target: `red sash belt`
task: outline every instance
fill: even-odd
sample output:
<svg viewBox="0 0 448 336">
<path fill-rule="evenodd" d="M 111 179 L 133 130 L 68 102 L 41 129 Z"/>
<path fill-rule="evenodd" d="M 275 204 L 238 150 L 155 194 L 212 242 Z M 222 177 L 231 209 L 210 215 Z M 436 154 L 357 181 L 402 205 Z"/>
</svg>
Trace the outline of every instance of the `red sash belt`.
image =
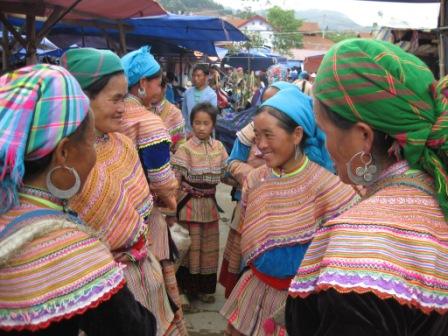
<svg viewBox="0 0 448 336">
<path fill-rule="evenodd" d="M 261 272 L 256 269 L 253 265 L 249 265 L 249 266 L 256 277 L 264 283 L 278 290 L 286 290 L 289 288 L 291 280 L 294 278 L 292 277 L 284 278 L 280 278 L 272 277 Z"/>
</svg>

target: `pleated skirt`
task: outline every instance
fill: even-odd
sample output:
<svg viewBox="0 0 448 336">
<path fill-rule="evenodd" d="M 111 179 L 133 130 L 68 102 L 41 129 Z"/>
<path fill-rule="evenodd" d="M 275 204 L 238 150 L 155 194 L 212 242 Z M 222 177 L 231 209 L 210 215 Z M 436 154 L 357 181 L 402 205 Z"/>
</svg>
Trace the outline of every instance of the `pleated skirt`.
<svg viewBox="0 0 448 336">
<path fill-rule="evenodd" d="M 271 287 L 261 281 L 253 274 L 252 270 L 248 270 L 243 274 L 226 302 L 220 312 L 234 328 L 244 335 L 265 335 L 263 325 L 266 320 L 273 317 L 284 305 L 286 301 L 288 293 L 287 291 L 281 291 Z M 281 336 L 287 335 L 286 330 L 283 326 L 277 325 L 272 335 Z"/>
<path fill-rule="evenodd" d="M 162 270 L 159 262 L 149 250 L 147 257 L 138 262 L 132 263 L 127 263 L 124 271 L 127 284 L 137 301 L 138 301 L 156 316 L 157 324 L 157 336 L 162 336 L 167 331 L 174 319 L 174 314 L 169 302 L 165 286 L 165 282 Z"/>
</svg>

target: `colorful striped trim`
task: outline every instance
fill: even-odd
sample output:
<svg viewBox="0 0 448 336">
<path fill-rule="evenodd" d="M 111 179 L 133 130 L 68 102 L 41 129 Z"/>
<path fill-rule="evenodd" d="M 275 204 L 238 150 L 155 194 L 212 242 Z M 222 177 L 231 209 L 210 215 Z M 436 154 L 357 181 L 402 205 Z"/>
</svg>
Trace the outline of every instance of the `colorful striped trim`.
<svg viewBox="0 0 448 336">
<path fill-rule="evenodd" d="M 339 217 L 326 223 L 324 227 L 317 232 L 298 271 L 289 289 L 289 295 L 304 298 L 312 294 L 332 288 L 342 293 L 354 292 L 361 294 L 370 292 L 383 299 L 390 298 L 428 314 L 434 311 L 443 314 L 448 312 L 448 227 L 443 214 L 437 201 L 427 189 L 418 187 L 423 182 L 432 181 L 426 174 L 403 175 L 407 184 L 392 184 L 388 183 L 373 195 Z M 413 187 L 409 181 L 410 175 L 417 179 Z"/>
</svg>

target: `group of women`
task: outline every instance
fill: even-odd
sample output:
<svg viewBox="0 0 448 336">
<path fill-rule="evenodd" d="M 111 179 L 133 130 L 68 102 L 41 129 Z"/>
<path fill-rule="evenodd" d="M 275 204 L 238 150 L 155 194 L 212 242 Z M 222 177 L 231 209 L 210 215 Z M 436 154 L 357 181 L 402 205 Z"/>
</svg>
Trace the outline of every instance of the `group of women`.
<svg viewBox="0 0 448 336">
<path fill-rule="evenodd" d="M 146 47 L 128 54 L 122 60 L 111 51 L 84 48 L 67 51 L 61 58 L 61 67 L 41 64 L 16 70 L 1 77 L 2 86 L 1 99 L 1 220 L 2 249 L 0 321 L 1 330 L 17 334 L 78 335 L 81 330 L 88 335 L 187 335 L 180 305 L 167 226 L 156 206 L 176 209 L 177 181 L 169 165 L 171 137 L 161 118 L 148 110 L 160 94 L 161 69 Z M 181 124 L 176 129 L 183 133 Z"/>
<path fill-rule="evenodd" d="M 228 335 L 444 335 L 448 334 L 448 78 L 437 81 L 421 60 L 386 42 L 353 38 L 336 44 L 324 57 L 314 84 L 314 102 L 293 84 L 278 82 L 266 90 L 253 122 L 239 132 L 226 169 L 241 186 L 241 197 L 233 218 L 220 275 L 228 299 L 220 313 L 228 320 Z M 0 331 L 14 334 L 77 335 L 81 329 L 88 335 L 186 335 L 173 262 L 173 253 L 164 213 L 175 213 L 195 231 L 190 233 L 216 242 L 217 214 L 213 188 L 222 177 L 225 154 L 220 143 L 210 138 L 216 116 L 212 107 L 202 104 L 192 114 L 194 135 L 183 145 L 172 145 L 172 140 L 183 142 L 182 120 L 175 117 L 162 99 L 161 69 L 146 47 L 119 58 L 111 52 L 92 49 L 69 50 L 61 59 L 62 66 L 39 65 L 23 68 L 0 77 Z M 216 246 L 195 245 L 180 277 L 181 283 L 200 286 L 201 294 L 213 293 L 216 282 L 216 267 L 208 258 L 216 259 Z M 180 181 L 182 207 L 177 203 Z M 209 204 L 213 213 L 200 212 Z M 170 153 L 176 152 L 170 165 Z"/>
<path fill-rule="evenodd" d="M 444 78 L 437 82 L 428 68 L 420 59 L 387 42 L 355 39 L 338 43 L 324 56 L 314 87 L 314 104 L 293 85 L 283 82 L 274 83 L 266 92 L 253 122 L 239 132 L 229 159 L 229 171 L 242 186 L 241 199 L 232 223 L 221 269 L 220 281 L 226 288 L 227 301 L 220 312 L 228 321 L 227 335 L 443 335 L 447 333 L 448 229 L 448 152 L 448 79 Z"/>
</svg>

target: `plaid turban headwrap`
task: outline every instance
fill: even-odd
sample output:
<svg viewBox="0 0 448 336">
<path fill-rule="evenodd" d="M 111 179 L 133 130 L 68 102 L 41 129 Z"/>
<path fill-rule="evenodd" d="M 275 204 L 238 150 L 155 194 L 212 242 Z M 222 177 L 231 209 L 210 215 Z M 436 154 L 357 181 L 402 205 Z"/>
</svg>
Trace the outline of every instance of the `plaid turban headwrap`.
<svg viewBox="0 0 448 336">
<path fill-rule="evenodd" d="M 17 188 L 21 185 L 24 174 L 24 161 L 31 161 L 40 159 L 50 154 L 61 140 L 74 132 L 79 126 L 88 114 L 89 102 L 78 83 L 67 70 L 57 66 L 42 64 L 22 68 L 0 77 L 0 214 L 6 212 L 17 203 Z"/>
<path fill-rule="evenodd" d="M 91 48 L 80 48 L 78 49 L 73 49 L 69 50 L 63 54 L 60 61 L 62 66 L 70 71 L 70 72 L 78 81 L 83 89 L 86 89 L 103 77 L 110 74 L 119 72 L 124 70 L 122 66 L 120 58 L 116 54 L 109 50 L 102 50 Z"/>
<path fill-rule="evenodd" d="M 440 205 L 446 217 L 448 218 L 448 179 L 447 170 L 448 164 L 447 145 L 448 129 L 448 77 L 444 78 L 437 83 L 428 67 L 418 58 L 390 43 L 376 40 L 352 39 L 337 43 L 325 56 L 320 66 L 314 87 L 314 96 L 332 111 L 352 122 L 363 121 L 377 130 L 394 137 L 403 149 L 404 155 L 411 167 L 424 170 L 434 177 L 436 191 Z"/>
</svg>

